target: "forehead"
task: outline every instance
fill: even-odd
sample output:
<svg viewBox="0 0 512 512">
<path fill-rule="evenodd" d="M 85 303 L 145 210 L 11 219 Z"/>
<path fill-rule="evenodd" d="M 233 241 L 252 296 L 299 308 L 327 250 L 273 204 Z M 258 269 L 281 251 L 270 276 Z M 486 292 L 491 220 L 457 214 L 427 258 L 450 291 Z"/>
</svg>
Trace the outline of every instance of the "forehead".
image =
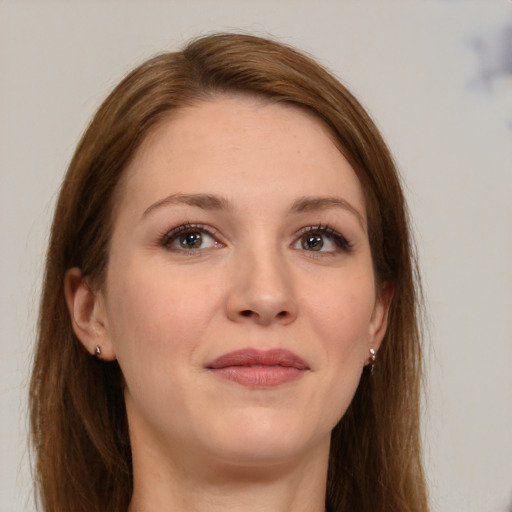
<svg viewBox="0 0 512 512">
<path fill-rule="evenodd" d="M 145 203 L 149 203 L 171 193 L 211 193 L 245 201 L 260 195 L 266 202 L 273 194 L 285 201 L 288 196 L 307 195 L 338 193 L 348 197 L 364 210 L 364 199 L 360 184 L 353 170 L 336 145 L 332 134 L 322 121 L 306 111 L 292 105 L 272 102 L 264 99 L 242 96 L 229 97 L 221 96 L 173 112 L 153 129 L 142 143 L 126 171 L 118 195 L 119 202 L 143 208 Z"/>
</svg>

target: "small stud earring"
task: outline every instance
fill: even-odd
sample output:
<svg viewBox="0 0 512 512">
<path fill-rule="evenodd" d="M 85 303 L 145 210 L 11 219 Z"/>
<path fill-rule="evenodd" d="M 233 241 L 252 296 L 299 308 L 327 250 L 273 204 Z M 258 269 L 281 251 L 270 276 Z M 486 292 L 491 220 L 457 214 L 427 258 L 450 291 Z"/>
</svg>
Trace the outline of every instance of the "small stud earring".
<svg viewBox="0 0 512 512">
<path fill-rule="evenodd" d="M 101 350 L 99 346 L 96 346 L 94 351 L 94 355 L 96 358 L 100 358 L 101 354 Z"/>
<path fill-rule="evenodd" d="M 370 362 L 371 374 L 373 374 L 376 361 L 376 351 L 372 348 L 369 349 L 370 355 Z"/>
</svg>

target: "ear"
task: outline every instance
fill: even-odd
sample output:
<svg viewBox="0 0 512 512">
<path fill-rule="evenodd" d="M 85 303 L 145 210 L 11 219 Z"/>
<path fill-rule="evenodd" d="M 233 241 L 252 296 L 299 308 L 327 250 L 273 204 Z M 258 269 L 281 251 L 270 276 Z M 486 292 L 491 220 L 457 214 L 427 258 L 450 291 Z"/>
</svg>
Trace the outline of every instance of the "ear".
<svg viewBox="0 0 512 512">
<path fill-rule="evenodd" d="M 91 355 L 96 355 L 97 346 L 102 353 L 97 356 L 104 360 L 115 360 L 116 356 L 110 339 L 106 311 L 102 291 L 95 290 L 90 286 L 87 279 L 82 276 L 80 269 L 72 268 L 66 272 L 64 282 L 64 293 L 74 332 L 78 338 Z"/>
<path fill-rule="evenodd" d="M 384 338 L 387 329 L 388 317 L 390 307 L 394 291 L 393 283 L 389 282 L 385 282 L 380 287 L 377 293 L 376 300 L 369 327 L 369 341 L 368 350 L 372 349 L 377 352 Z"/>
</svg>

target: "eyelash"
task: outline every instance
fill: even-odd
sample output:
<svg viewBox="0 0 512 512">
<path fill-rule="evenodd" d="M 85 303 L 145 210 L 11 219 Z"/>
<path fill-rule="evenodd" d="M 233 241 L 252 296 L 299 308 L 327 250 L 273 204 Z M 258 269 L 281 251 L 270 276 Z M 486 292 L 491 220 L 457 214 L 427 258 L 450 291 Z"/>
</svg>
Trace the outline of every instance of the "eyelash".
<svg viewBox="0 0 512 512">
<path fill-rule="evenodd" d="M 311 234 L 317 234 L 327 236 L 332 239 L 336 246 L 342 251 L 348 253 L 352 252 L 352 246 L 350 242 L 340 233 L 336 230 L 328 225 L 317 225 L 315 226 L 309 226 L 301 229 L 298 234 L 299 241 L 304 235 Z M 320 257 L 325 256 L 331 254 L 328 252 L 319 252 L 313 255 L 316 257 Z M 309 252 L 316 252 L 314 251 L 306 251 Z"/>
<path fill-rule="evenodd" d="M 217 231 L 209 226 L 201 224 L 190 223 L 186 223 L 163 233 L 160 237 L 160 245 L 169 250 L 173 250 L 170 246 L 171 242 L 175 241 L 179 235 L 188 233 L 197 232 L 205 233 L 214 239 Z M 187 249 L 183 248 L 183 250 L 178 250 L 174 252 L 181 252 L 187 255 L 197 255 L 201 250 L 201 248 L 195 249 Z"/>
<path fill-rule="evenodd" d="M 206 234 L 215 239 L 217 231 L 209 226 L 202 224 L 190 223 L 186 223 L 163 233 L 159 238 L 161 246 L 169 250 L 182 253 L 185 255 L 197 255 L 204 249 L 200 248 L 194 249 L 182 249 L 177 250 L 170 247 L 170 244 L 176 240 L 179 235 L 194 232 L 201 232 Z M 337 231 L 328 225 L 314 225 L 302 228 L 297 234 L 297 237 L 293 244 L 294 245 L 299 242 L 304 235 L 311 234 L 317 234 L 331 238 L 340 251 L 348 253 L 352 252 L 352 245 L 346 238 Z M 312 257 L 323 257 L 333 254 L 329 251 L 307 251 L 303 249 L 306 252 L 310 252 Z M 216 240 L 220 247 L 224 245 Z"/>
</svg>

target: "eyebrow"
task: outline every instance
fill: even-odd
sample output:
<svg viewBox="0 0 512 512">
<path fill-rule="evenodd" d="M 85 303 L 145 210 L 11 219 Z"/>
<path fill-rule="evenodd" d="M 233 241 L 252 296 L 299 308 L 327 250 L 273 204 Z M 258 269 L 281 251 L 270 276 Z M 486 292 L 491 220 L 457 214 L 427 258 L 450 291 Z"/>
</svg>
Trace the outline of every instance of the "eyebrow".
<svg viewBox="0 0 512 512">
<path fill-rule="evenodd" d="M 338 197 L 326 197 L 306 196 L 296 200 L 293 204 L 290 210 L 293 212 L 302 213 L 314 211 L 320 211 L 335 208 L 340 208 L 347 211 L 355 216 L 364 230 L 366 230 L 366 223 L 362 214 L 353 206 L 347 201 Z"/>
<path fill-rule="evenodd" d="M 142 217 L 143 218 L 153 211 L 162 207 L 177 205 L 185 205 L 197 207 L 206 210 L 214 210 L 227 211 L 232 209 L 228 200 L 216 195 L 208 194 L 185 194 L 177 193 L 166 197 L 152 204 L 143 212 Z"/>
<path fill-rule="evenodd" d="M 155 210 L 164 207 L 176 205 L 186 205 L 200 208 L 205 210 L 224 211 L 232 211 L 233 207 L 229 201 L 223 197 L 211 194 L 186 194 L 177 193 L 168 196 L 152 204 L 142 213 L 142 219 Z M 338 197 L 327 197 L 305 196 L 295 200 L 290 209 L 290 213 L 303 213 L 326 210 L 336 208 L 340 208 L 354 215 L 357 219 L 364 230 L 366 230 L 366 223 L 362 214 L 353 206 L 347 201 Z"/>
</svg>

